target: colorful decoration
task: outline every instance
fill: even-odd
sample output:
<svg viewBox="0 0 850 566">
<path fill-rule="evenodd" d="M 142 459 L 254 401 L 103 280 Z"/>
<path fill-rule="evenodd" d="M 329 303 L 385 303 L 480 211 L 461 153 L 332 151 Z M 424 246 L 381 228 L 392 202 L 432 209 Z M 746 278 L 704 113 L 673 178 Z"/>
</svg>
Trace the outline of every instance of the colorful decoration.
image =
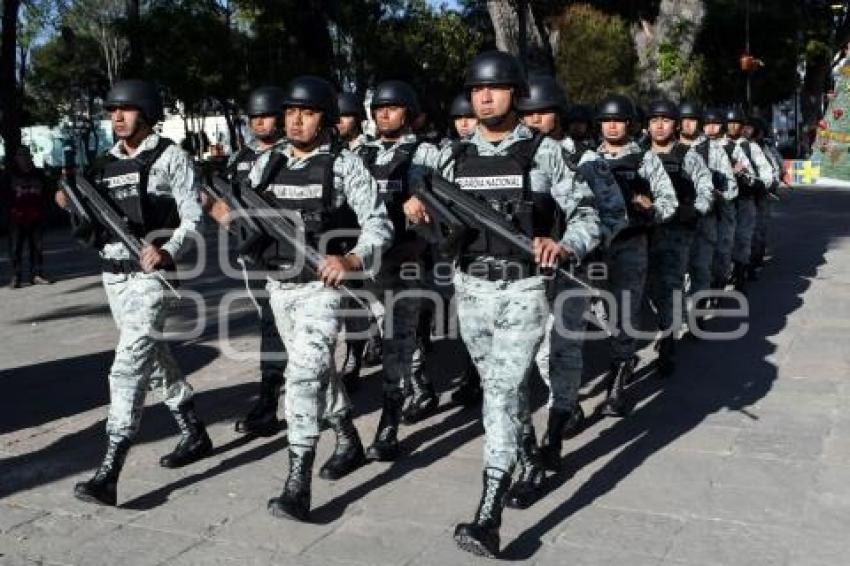
<svg viewBox="0 0 850 566">
<path fill-rule="evenodd" d="M 839 180 L 850 181 L 850 121 L 848 111 L 850 111 L 850 58 L 843 62 L 835 76 L 835 88 L 826 93 L 828 105 L 825 115 L 818 123 L 817 137 L 812 158 L 820 161 L 820 176 Z M 812 175 L 802 175 L 806 179 Z"/>
</svg>

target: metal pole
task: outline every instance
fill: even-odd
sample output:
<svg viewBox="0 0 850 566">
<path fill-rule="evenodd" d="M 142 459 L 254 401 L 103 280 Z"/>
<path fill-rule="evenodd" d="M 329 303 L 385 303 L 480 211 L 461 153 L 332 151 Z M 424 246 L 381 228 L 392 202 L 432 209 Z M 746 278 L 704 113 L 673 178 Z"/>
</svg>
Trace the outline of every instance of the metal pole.
<svg viewBox="0 0 850 566">
<path fill-rule="evenodd" d="M 746 54 L 751 56 L 750 49 L 750 0 L 746 0 L 745 34 L 745 50 Z M 751 109 L 751 80 L 752 70 L 748 70 L 746 73 L 746 90 L 747 110 Z"/>
</svg>

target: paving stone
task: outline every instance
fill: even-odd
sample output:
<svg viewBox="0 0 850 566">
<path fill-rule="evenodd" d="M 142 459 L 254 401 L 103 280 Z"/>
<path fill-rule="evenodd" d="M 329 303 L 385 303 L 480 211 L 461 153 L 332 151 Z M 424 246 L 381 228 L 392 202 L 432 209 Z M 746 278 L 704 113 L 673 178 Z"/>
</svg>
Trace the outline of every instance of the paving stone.
<svg viewBox="0 0 850 566">
<path fill-rule="evenodd" d="M 393 565 L 402 564 L 415 558 L 425 546 L 428 536 L 444 532 L 445 529 L 401 521 L 389 522 L 375 521 L 360 515 L 351 518 L 334 531 L 309 547 L 309 554 L 319 557 L 350 557 L 367 556 L 370 563 Z"/>
<path fill-rule="evenodd" d="M 103 565 L 112 566 L 117 563 L 126 566 L 156 565 L 166 563 L 183 552 L 196 545 L 201 539 L 164 531 L 140 528 L 129 525 L 121 525 L 111 531 L 100 533 L 80 544 L 69 548 L 66 555 L 69 562 L 89 566 Z"/>
<path fill-rule="evenodd" d="M 673 539 L 671 547 L 665 559 L 707 566 L 730 566 L 744 564 L 764 566 L 777 566 L 789 564 L 793 542 L 793 531 L 729 521 L 692 519 L 684 527 Z"/>
</svg>

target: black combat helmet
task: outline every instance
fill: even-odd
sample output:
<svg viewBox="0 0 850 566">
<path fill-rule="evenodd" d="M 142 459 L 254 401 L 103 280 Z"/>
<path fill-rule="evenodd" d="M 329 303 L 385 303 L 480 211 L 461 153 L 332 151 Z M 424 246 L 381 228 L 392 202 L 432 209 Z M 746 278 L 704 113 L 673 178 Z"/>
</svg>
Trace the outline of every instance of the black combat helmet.
<svg viewBox="0 0 850 566">
<path fill-rule="evenodd" d="M 726 123 L 732 123 L 734 122 L 744 124 L 747 120 L 747 116 L 744 110 L 741 107 L 735 106 L 727 110 L 725 117 Z"/>
<path fill-rule="evenodd" d="M 316 109 L 323 113 L 323 124 L 328 126 L 336 124 L 338 116 L 337 97 L 334 87 L 325 79 L 315 76 L 303 75 L 295 78 L 288 84 L 285 90 L 283 104 L 284 108 L 289 107 L 303 107 Z"/>
<path fill-rule="evenodd" d="M 156 87 L 153 83 L 136 79 L 128 79 L 116 82 L 112 87 L 106 97 L 104 104 L 105 110 L 111 110 L 120 107 L 128 107 L 138 109 L 151 126 L 163 119 L 163 102 Z"/>
<path fill-rule="evenodd" d="M 280 115 L 282 112 L 285 92 L 281 87 L 267 85 L 256 88 L 249 95 L 245 108 L 247 115 L 252 117 L 257 116 Z"/>
<path fill-rule="evenodd" d="M 474 57 L 467 68 L 464 86 L 467 90 L 477 86 L 511 86 L 515 88 L 515 92 L 518 97 L 524 96 L 527 91 L 526 81 L 519 62 L 512 54 L 494 50 L 481 53 Z"/>
<path fill-rule="evenodd" d="M 703 124 L 725 124 L 725 119 L 724 114 L 717 108 L 706 108 L 703 114 Z"/>
<path fill-rule="evenodd" d="M 370 104 L 372 110 L 385 106 L 402 106 L 406 108 L 408 121 L 411 121 L 419 115 L 421 111 L 417 94 L 411 85 L 403 81 L 395 80 L 388 80 L 380 83 L 376 88 Z"/>
<path fill-rule="evenodd" d="M 631 121 L 635 119 L 635 107 L 631 99 L 625 95 L 615 94 L 610 94 L 603 99 L 599 104 L 597 108 L 597 120 L 602 121 L 606 120 Z"/>
<path fill-rule="evenodd" d="M 675 103 L 668 99 L 656 99 L 649 104 L 646 114 L 647 119 L 651 119 L 655 117 L 663 117 L 678 120 L 680 116 L 679 109 Z"/>
<path fill-rule="evenodd" d="M 549 110 L 554 110 L 560 115 L 566 114 L 568 107 L 568 102 L 563 90 L 560 85 L 554 77 L 547 75 L 532 75 L 528 81 L 528 95 L 517 100 L 517 109 L 521 112 L 529 112 Z"/>
<path fill-rule="evenodd" d="M 363 117 L 365 113 L 361 100 L 355 93 L 347 92 L 340 92 L 338 96 L 338 107 L 340 116 L 348 116 Z"/>
<path fill-rule="evenodd" d="M 690 119 L 695 119 L 701 121 L 703 118 L 703 110 L 699 104 L 691 101 L 683 101 L 679 107 L 679 114 L 681 119 L 689 118 Z"/>
<path fill-rule="evenodd" d="M 449 111 L 450 118 L 469 117 L 474 117 L 474 112 L 470 102 L 466 94 L 462 93 L 453 98 Z"/>
</svg>

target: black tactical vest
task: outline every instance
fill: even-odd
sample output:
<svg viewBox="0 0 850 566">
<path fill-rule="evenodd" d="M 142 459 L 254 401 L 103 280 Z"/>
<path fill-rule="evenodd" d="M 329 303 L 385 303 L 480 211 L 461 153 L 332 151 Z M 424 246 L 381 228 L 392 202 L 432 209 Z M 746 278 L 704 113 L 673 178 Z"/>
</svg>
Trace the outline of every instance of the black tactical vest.
<svg viewBox="0 0 850 566">
<path fill-rule="evenodd" d="M 689 226 L 696 226 L 697 214 L 695 207 L 696 193 L 694 182 L 684 169 L 684 160 L 689 148 L 686 144 L 676 143 L 668 153 L 656 153 L 673 184 L 678 202 L 676 214 L 672 221 Z"/>
<path fill-rule="evenodd" d="M 347 204 L 338 208 L 334 208 L 333 196 L 334 186 L 333 164 L 339 152 L 323 153 L 310 157 L 304 167 L 297 169 L 288 168 L 287 157 L 275 151 L 271 156 L 259 184 L 254 188 L 257 192 L 272 196 L 280 208 L 296 213 L 301 220 L 306 243 L 312 246 L 323 255 L 344 255 L 350 251 L 357 239 L 355 232 L 358 228 L 356 216 Z M 295 259 L 294 251 L 275 243 L 268 242 L 269 246 L 263 252 L 264 263 L 271 268 L 284 263 L 292 263 Z M 346 234 L 328 238 L 328 232 L 334 230 L 346 230 Z"/>
<path fill-rule="evenodd" d="M 127 221 L 129 229 L 134 235 L 143 238 L 152 230 L 173 229 L 179 226 L 180 220 L 175 200 L 172 195 L 156 195 L 148 193 L 149 170 L 172 142 L 164 137 L 160 139 L 155 147 L 138 153 L 132 158 L 120 159 L 111 154 L 105 155 L 90 172 L 93 182 Z M 164 241 L 165 237 L 156 239 Z"/>
<path fill-rule="evenodd" d="M 485 156 L 479 155 L 476 146 L 471 143 L 459 142 L 453 152 L 455 163 L 455 183 L 490 204 L 492 208 L 503 214 L 518 229 L 530 237 L 544 236 L 551 237 L 558 223 L 559 208 L 550 194 L 534 193 L 531 188 L 530 173 L 534 156 L 544 136 L 536 133 L 533 138 L 514 143 L 505 155 Z M 517 260 L 522 257 L 516 250 L 484 231 L 480 231 L 475 239 L 464 249 L 464 256 L 474 259 L 479 256 L 492 256 L 500 259 Z"/>
<path fill-rule="evenodd" d="M 652 213 L 641 210 L 634 205 L 632 201 L 636 195 L 642 195 L 651 196 L 650 182 L 638 174 L 644 157 L 644 153 L 629 153 L 613 159 L 605 159 L 621 191 L 629 216 L 629 227 L 647 226 L 652 221 Z"/>
<path fill-rule="evenodd" d="M 241 149 L 236 155 L 226 171 L 227 178 L 234 188 L 235 193 L 238 195 L 239 188 L 247 182 L 248 176 L 260 154 L 253 149 L 246 146 Z"/>
<path fill-rule="evenodd" d="M 393 153 L 392 159 L 388 163 L 381 165 L 375 164 L 379 148 L 372 146 L 361 146 L 358 151 L 378 185 L 378 192 L 380 200 L 385 204 L 389 217 L 393 224 L 394 230 L 394 243 L 398 243 L 407 239 L 406 218 L 403 209 L 403 203 L 410 196 L 409 173 L 413 158 L 421 142 L 417 141 L 399 145 Z"/>
</svg>

